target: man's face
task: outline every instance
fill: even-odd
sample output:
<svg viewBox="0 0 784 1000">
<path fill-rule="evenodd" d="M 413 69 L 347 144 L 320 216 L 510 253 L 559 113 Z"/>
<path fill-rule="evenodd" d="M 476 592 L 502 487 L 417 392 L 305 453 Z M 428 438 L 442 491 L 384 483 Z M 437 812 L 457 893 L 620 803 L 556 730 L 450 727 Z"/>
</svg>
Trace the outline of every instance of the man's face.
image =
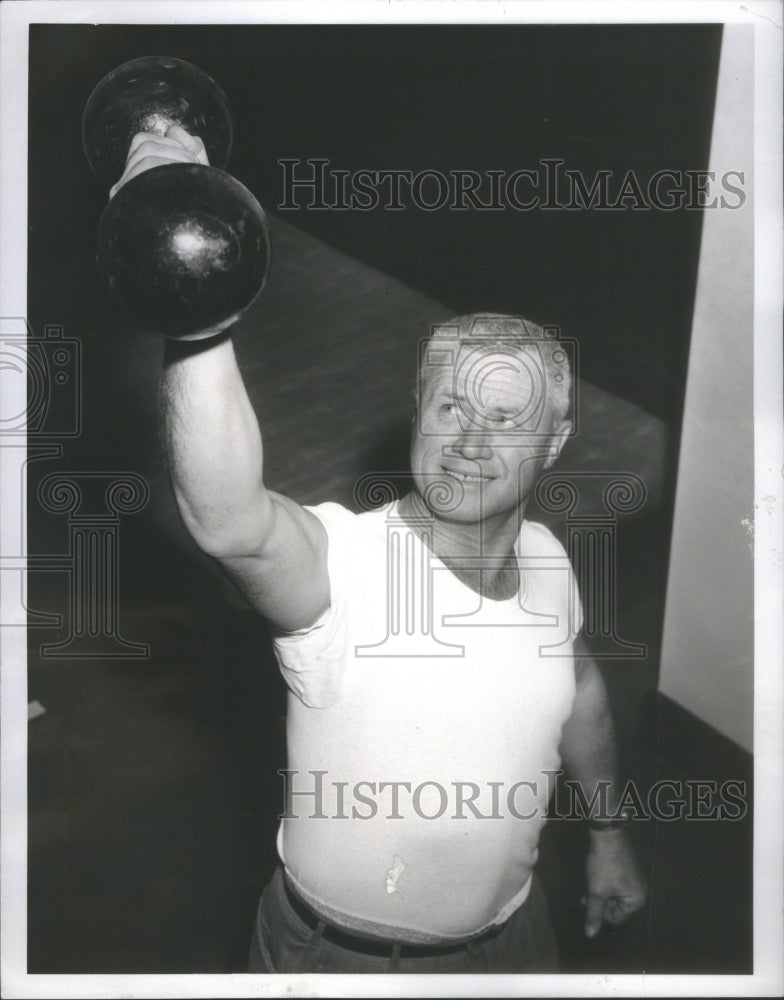
<svg viewBox="0 0 784 1000">
<path fill-rule="evenodd" d="M 412 441 L 411 464 L 416 488 L 432 512 L 443 519 L 464 523 L 483 521 L 512 513 L 525 501 L 540 474 L 554 462 L 571 428 L 566 420 L 554 427 L 546 397 L 547 385 L 544 370 L 535 353 L 497 349 L 487 352 L 472 345 L 432 342 L 420 377 L 419 404 Z"/>
</svg>

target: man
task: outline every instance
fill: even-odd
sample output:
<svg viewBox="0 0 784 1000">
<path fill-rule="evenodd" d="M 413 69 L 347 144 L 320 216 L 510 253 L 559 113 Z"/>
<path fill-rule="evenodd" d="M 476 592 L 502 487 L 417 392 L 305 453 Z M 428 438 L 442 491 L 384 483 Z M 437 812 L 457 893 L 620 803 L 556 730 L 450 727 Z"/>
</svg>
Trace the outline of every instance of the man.
<svg viewBox="0 0 784 1000">
<path fill-rule="evenodd" d="M 235 359 L 228 331 L 212 330 L 195 343 L 168 342 L 161 387 L 163 436 L 176 497 L 186 526 L 202 549 L 214 557 L 276 632 L 275 651 L 289 690 L 286 798 L 278 842 L 281 865 L 261 900 L 251 951 L 250 969 L 273 972 L 545 972 L 557 969 L 552 933 L 534 867 L 553 776 L 562 761 L 589 801 L 602 784 L 609 786 L 608 812 L 617 805 L 612 727 L 604 687 L 595 664 L 573 645 L 580 626 L 579 602 L 565 552 L 546 528 L 523 519 L 536 479 L 554 463 L 568 435 L 569 366 L 564 350 L 523 318 L 478 313 L 437 326 L 421 357 L 411 449 L 412 489 L 402 499 L 357 516 L 335 503 L 306 508 L 266 488 L 261 434 Z M 592 820 L 587 872 L 586 931 L 592 937 L 604 921 L 618 924 L 643 904 L 645 889 L 625 835 L 615 820 Z M 142 170 L 165 162 L 207 162 L 200 142 L 174 126 L 165 137 L 136 136 L 120 186 Z"/>
</svg>

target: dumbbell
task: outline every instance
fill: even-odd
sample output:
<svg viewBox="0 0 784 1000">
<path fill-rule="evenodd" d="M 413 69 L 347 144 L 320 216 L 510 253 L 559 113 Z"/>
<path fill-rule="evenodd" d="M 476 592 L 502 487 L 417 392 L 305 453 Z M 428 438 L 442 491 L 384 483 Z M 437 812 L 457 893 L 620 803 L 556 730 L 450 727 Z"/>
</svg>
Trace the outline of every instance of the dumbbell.
<svg viewBox="0 0 784 1000">
<path fill-rule="evenodd" d="M 234 136 L 227 98 L 214 80 L 196 66 L 172 57 L 151 56 L 128 61 L 106 75 L 96 86 L 85 105 L 82 123 L 82 139 L 87 159 L 95 175 L 110 186 L 122 175 L 133 135 L 143 131 L 163 135 L 173 123 L 203 140 L 211 166 L 177 163 L 153 167 L 125 183 L 103 211 L 98 228 L 96 260 L 98 269 L 127 313 L 143 327 L 162 336 L 179 339 L 199 339 L 232 325 L 253 302 L 265 284 L 270 260 L 270 243 L 264 211 L 250 191 L 222 169 L 228 161 Z"/>
</svg>

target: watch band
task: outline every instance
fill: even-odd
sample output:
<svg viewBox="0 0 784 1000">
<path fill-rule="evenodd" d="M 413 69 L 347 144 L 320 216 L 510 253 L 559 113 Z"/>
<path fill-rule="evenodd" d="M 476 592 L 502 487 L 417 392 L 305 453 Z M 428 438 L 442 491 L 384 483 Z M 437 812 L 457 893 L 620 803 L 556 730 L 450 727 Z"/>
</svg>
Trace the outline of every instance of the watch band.
<svg viewBox="0 0 784 1000">
<path fill-rule="evenodd" d="M 629 817 L 628 813 L 624 812 L 611 818 L 602 819 L 596 818 L 590 818 L 586 820 L 586 825 L 589 830 L 596 831 L 604 831 L 622 829 L 626 827 L 629 821 Z"/>
</svg>

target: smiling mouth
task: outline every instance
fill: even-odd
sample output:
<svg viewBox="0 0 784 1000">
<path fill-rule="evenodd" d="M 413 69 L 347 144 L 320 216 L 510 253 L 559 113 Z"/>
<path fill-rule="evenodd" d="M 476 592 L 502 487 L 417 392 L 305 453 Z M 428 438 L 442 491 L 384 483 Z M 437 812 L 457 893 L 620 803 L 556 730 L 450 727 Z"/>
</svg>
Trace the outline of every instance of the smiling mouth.
<svg viewBox="0 0 784 1000">
<path fill-rule="evenodd" d="M 470 482 L 477 483 L 488 482 L 493 478 L 487 476 L 463 473 L 442 467 L 442 471 L 448 476 L 455 479 L 460 482 Z"/>
</svg>

